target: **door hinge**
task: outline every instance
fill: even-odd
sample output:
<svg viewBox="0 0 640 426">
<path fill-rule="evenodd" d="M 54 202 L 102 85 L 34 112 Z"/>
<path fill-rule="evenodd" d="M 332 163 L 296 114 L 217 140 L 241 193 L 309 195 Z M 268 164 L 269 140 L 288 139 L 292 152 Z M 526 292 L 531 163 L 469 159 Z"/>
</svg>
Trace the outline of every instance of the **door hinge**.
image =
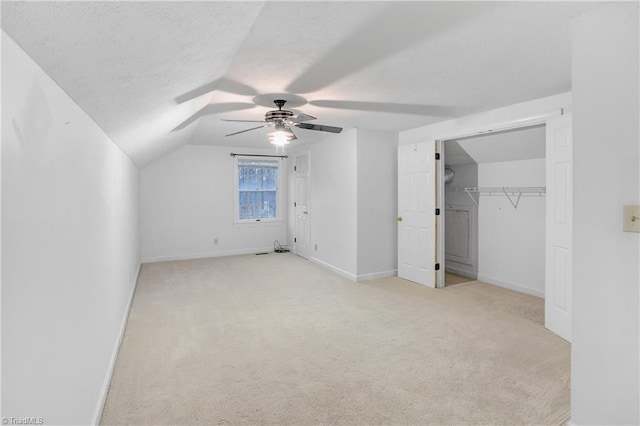
<svg viewBox="0 0 640 426">
<path fill-rule="evenodd" d="M 435 215 L 438 216 L 440 215 L 440 208 L 436 208 L 435 211 Z"/>
<path fill-rule="evenodd" d="M 435 153 L 435 160 L 440 160 L 440 153 Z"/>
<path fill-rule="evenodd" d="M 294 244 L 295 242 L 296 244 L 297 240 L 294 236 Z"/>
<path fill-rule="evenodd" d="M 440 264 L 438 263 L 435 264 L 435 269 L 436 271 L 440 270 Z"/>
</svg>

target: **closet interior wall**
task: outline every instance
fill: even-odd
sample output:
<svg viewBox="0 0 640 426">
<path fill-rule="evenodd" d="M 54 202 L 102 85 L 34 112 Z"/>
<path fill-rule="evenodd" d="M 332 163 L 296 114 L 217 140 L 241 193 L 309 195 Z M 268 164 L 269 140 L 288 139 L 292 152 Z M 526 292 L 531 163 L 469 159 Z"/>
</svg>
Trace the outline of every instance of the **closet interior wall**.
<svg viewBox="0 0 640 426">
<path fill-rule="evenodd" d="M 473 163 L 469 164 L 446 165 L 455 172 L 454 179 L 449 185 L 445 185 L 445 263 L 447 271 L 477 280 L 478 270 L 477 254 L 478 248 L 478 210 L 476 206 L 478 195 L 473 193 L 470 197 L 466 192 L 452 191 L 448 190 L 450 186 L 474 187 L 478 185 L 478 164 Z"/>
<path fill-rule="evenodd" d="M 544 127 L 521 129 L 505 133 L 445 142 L 445 166 L 455 170 L 454 181 L 445 187 L 445 267 L 447 271 L 474 278 L 489 283 L 544 298 L 545 272 L 545 194 L 523 194 L 514 206 L 518 196 L 508 197 L 501 193 L 488 194 L 473 192 L 467 193 L 461 188 L 512 187 L 545 187 Z M 447 164 L 448 152 L 451 162 L 460 164 Z M 465 214 L 469 214 L 469 225 L 465 221 Z M 464 233 L 469 226 L 468 236 Z M 463 258 L 468 251 L 468 259 Z"/>
</svg>

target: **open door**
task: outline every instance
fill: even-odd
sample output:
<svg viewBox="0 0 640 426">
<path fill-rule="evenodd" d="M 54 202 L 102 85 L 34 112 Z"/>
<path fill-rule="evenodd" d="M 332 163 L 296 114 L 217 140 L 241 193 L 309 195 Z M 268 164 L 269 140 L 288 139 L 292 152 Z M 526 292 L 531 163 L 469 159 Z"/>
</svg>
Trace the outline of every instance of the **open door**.
<svg viewBox="0 0 640 426">
<path fill-rule="evenodd" d="M 545 306 L 545 326 L 550 330 L 566 340 L 571 342 L 572 290 L 572 147 L 572 116 L 568 114 L 548 119 L 546 125 L 546 243 Z"/>
<path fill-rule="evenodd" d="M 429 141 L 410 145 L 400 145 L 398 149 L 398 276 L 430 287 L 436 288 L 436 218 L 435 214 L 436 196 L 436 163 L 435 159 L 436 147 L 436 141 Z"/>
</svg>

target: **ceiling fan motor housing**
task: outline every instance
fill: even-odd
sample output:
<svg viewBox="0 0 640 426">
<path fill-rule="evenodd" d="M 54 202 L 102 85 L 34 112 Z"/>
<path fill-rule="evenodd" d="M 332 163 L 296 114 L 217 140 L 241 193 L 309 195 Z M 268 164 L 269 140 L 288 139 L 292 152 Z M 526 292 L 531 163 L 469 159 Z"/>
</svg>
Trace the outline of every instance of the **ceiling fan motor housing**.
<svg viewBox="0 0 640 426">
<path fill-rule="evenodd" d="M 278 110 L 274 110 L 270 111 L 265 114 L 265 121 L 281 121 L 288 118 L 292 117 L 295 115 L 292 111 L 282 110 L 282 107 L 286 104 L 286 100 L 281 99 L 277 99 L 273 102 L 278 108 Z"/>
<path fill-rule="evenodd" d="M 294 116 L 295 115 L 292 111 L 284 110 L 271 110 L 273 111 L 268 111 L 265 115 L 265 120 L 268 121 L 274 121 L 283 120 Z"/>
</svg>

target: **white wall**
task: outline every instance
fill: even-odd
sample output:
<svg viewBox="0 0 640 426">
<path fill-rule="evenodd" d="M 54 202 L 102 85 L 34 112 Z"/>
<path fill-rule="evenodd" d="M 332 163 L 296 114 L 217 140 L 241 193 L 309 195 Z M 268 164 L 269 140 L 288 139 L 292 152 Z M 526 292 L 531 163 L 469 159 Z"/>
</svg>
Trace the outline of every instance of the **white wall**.
<svg viewBox="0 0 640 426">
<path fill-rule="evenodd" d="M 300 150 L 308 150 L 310 154 L 310 195 L 309 200 L 310 240 L 309 256 L 311 260 L 324 265 L 352 279 L 357 276 L 357 131 L 354 129 L 345 131 L 338 135 L 333 135 L 301 147 Z"/>
<path fill-rule="evenodd" d="M 89 424 L 96 421 L 101 409 L 133 289 L 139 262 L 138 200 L 139 172 L 133 162 L 119 150 L 85 113 L 3 32 L 2 39 L 2 385 L 2 416 L 21 418 L 27 416 L 42 417 L 47 424 Z"/>
<path fill-rule="evenodd" d="M 357 280 L 384 276 L 394 276 L 397 272 L 397 158 L 398 134 L 394 132 L 388 132 L 358 129 L 357 156 Z"/>
<path fill-rule="evenodd" d="M 482 195 L 479 204 L 479 237 L 478 260 L 478 279 L 482 281 L 543 297 L 545 288 L 545 198 L 536 196 L 522 196 L 515 210 L 505 195 L 494 196 Z M 484 187 L 519 186 L 545 186 L 545 159 L 536 159 L 490 163 L 482 163 L 478 165 L 478 186 Z"/>
<path fill-rule="evenodd" d="M 572 351 L 572 423 L 577 424 L 639 424 L 639 302 L 639 234 L 622 232 L 622 205 L 639 203 L 639 83 L 638 3 L 620 3 L 600 7 L 575 20 L 572 28 L 573 52 L 572 60 L 574 167 L 574 240 Z"/>
<path fill-rule="evenodd" d="M 280 221 L 245 224 L 234 223 L 234 162 L 229 153 L 238 152 L 237 148 L 216 146 L 186 145 L 141 170 L 142 260 L 147 262 L 238 254 L 273 250 L 274 239 L 284 244 L 287 236 L 286 226 L 287 208 L 281 204 L 282 217 Z M 274 150 L 252 148 L 241 152 L 260 154 L 274 154 Z M 282 191 L 286 193 L 286 164 L 283 160 L 283 174 Z"/>
<path fill-rule="evenodd" d="M 451 272 L 459 274 L 473 278 L 477 278 L 478 270 L 478 260 L 477 256 L 478 248 L 478 210 L 472 198 L 465 192 L 452 191 L 450 188 L 455 187 L 474 187 L 478 186 L 478 164 L 467 164 L 451 165 L 445 166 L 454 170 L 455 174 L 453 182 L 445 186 L 445 210 L 451 207 L 458 208 L 462 207 L 468 209 L 471 216 L 471 226 L 469 239 L 470 261 L 469 263 L 458 262 L 449 258 L 445 258 L 445 269 Z M 452 236 L 445 233 L 445 253 L 447 252 L 446 246 L 453 243 Z M 477 194 L 472 194 L 477 203 L 478 199 Z"/>
<path fill-rule="evenodd" d="M 295 153 L 310 152 L 310 185 L 309 208 L 310 234 L 309 258 L 355 281 L 384 276 L 394 276 L 397 271 L 397 225 L 395 221 L 397 213 L 397 155 L 398 133 L 359 129 L 350 129 L 338 135 L 329 135 L 312 143 L 291 147 L 288 153 L 292 159 Z M 289 169 L 289 245 L 292 245 L 293 232 L 295 225 L 292 203 L 294 192 L 292 165 Z"/>
</svg>

